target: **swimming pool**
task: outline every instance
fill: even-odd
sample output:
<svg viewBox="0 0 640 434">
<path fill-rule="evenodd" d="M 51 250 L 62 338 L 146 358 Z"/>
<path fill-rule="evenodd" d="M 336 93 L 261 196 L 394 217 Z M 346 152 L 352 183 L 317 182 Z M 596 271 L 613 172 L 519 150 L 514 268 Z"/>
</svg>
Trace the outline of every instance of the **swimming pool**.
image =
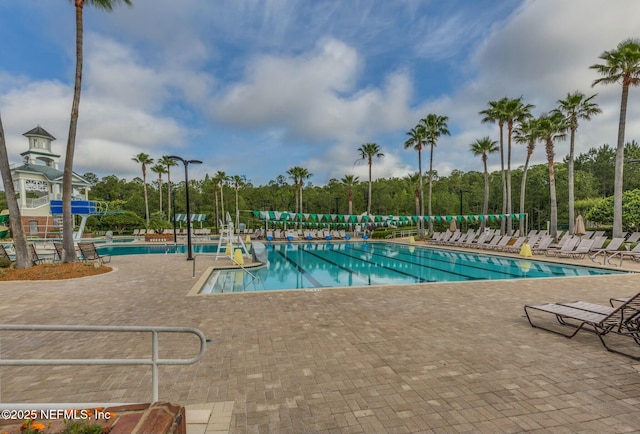
<svg viewBox="0 0 640 434">
<path fill-rule="evenodd" d="M 124 255 L 151 254 L 186 254 L 187 248 L 185 244 L 177 244 L 169 243 L 163 244 L 116 245 L 109 244 L 96 246 L 100 254 L 105 255 L 117 256 Z M 218 244 L 192 244 L 192 251 L 194 254 L 203 253 L 216 253 L 218 250 Z"/>
<path fill-rule="evenodd" d="M 267 246 L 269 264 L 250 271 L 251 275 L 241 270 L 212 270 L 198 293 L 202 294 L 318 288 L 328 287 L 359 286 L 488 280 L 620 274 L 620 271 L 514 258 L 380 242 L 350 242 L 338 243 L 271 244 Z"/>
</svg>

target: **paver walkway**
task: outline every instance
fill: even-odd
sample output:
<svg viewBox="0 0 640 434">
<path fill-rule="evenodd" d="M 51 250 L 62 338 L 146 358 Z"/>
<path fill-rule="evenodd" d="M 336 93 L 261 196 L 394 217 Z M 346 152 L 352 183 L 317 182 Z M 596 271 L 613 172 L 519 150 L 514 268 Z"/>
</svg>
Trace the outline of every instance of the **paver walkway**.
<svg viewBox="0 0 640 434">
<path fill-rule="evenodd" d="M 198 365 L 160 367 L 160 400 L 191 406 L 232 405 L 229 433 L 283 433 L 322 432 L 340 433 L 431 432 L 638 432 L 640 425 L 640 362 L 607 352 L 593 334 L 583 333 L 571 340 L 530 327 L 523 315 L 523 304 L 577 299 L 606 304 L 609 297 L 636 293 L 640 287 L 640 275 L 414 285 L 201 296 L 186 296 L 196 280 L 191 277 L 191 264 L 181 255 L 114 256 L 115 272 L 86 279 L 50 282 L 0 282 L 0 316 L 2 323 L 196 326 L 213 340 Z M 44 402 L 147 402 L 151 395 L 150 367 L 70 367 L 0 367 L 0 401 L 5 403 Z M 149 337 L 58 334 L 1 335 L 0 354 L 5 357 L 149 356 Z M 160 337 L 161 357 L 189 357 L 197 350 L 196 340 Z M 199 257 L 197 264 L 199 274 L 215 261 Z"/>
</svg>

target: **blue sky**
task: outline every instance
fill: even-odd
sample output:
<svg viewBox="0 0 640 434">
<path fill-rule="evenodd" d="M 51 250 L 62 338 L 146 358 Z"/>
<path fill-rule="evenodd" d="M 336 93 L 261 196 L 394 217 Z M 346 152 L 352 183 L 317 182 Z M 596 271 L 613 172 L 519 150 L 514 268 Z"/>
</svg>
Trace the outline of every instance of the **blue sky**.
<svg viewBox="0 0 640 434">
<path fill-rule="evenodd" d="M 114 174 L 129 180 L 141 175 L 140 166 L 131 159 L 142 151 L 155 158 L 170 154 L 203 160 L 203 165 L 190 167 L 190 176 L 198 179 L 221 170 L 230 175 L 244 175 L 256 185 L 265 184 L 295 166 L 303 166 L 313 173 L 310 182 L 319 185 L 351 173 L 367 180 L 367 164 L 356 163 L 358 146 L 371 141 L 380 145 L 385 156 L 374 163 L 373 177 L 402 177 L 417 170 L 417 152 L 403 149 L 406 133 L 430 112 L 448 116 L 452 136 L 441 138 L 434 153 L 434 168 L 444 176 L 454 169 L 482 171 L 481 160 L 469 153 L 469 144 L 487 135 L 498 140 L 498 126 L 481 124 L 478 112 L 486 108 L 488 101 L 517 96 L 536 106 L 534 115 L 551 110 L 570 91 L 594 94 L 604 113 L 578 127 L 577 152 L 616 141 L 620 86 L 590 87 L 596 75 L 588 66 L 599 62 L 598 56 L 628 37 L 640 38 L 640 16 L 636 0 L 437 1 L 413 0 L 133 0 L 133 7 L 120 6 L 111 13 L 85 7 L 85 49 L 84 76 L 74 170 L 79 173 Z M 28 148 L 23 133 L 39 124 L 56 137 L 53 150 L 64 156 L 72 97 L 75 62 L 75 19 L 72 1 L 0 1 L 0 109 L 11 162 L 20 163 L 19 153 Z M 640 89 L 631 89 L 626 138 L 640 140 Z M 524 147 L 515 146 L 512 164 L 516 167 L 524 163 Z M 556 161 L 568 154 L 567 142 L 557 144 Z M 533 163 L 545 162 L 544 146 L 537 146 Z M 491 169 L 499 168 L 499 156 L 490 156 Z"/>
</svg>

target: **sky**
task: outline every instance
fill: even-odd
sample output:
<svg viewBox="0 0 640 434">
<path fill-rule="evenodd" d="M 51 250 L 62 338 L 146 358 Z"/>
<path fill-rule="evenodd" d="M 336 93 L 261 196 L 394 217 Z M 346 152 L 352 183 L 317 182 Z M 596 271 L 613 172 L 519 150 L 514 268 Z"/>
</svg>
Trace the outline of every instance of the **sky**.
<svg viewBox="0 0 640 434">
<path fill-rule="evenodd" d="M 190 180 L 219 172 L 244 176 L 255 185 L 264 185 L 298 165 L 313 173 L 308 181 L 317 186 L 350 174 L 368 180 L 368 167 L 356 151 L 363 143 L 377 143 L 385 156 L 373 163 L 373 178 L 403 177 L 418 170 L 416 150 L 403 148 L 409 130 L 430 112 L 447 117 L 451 135 L 440 138 L 433 154 L 434 169 L 444 177 L 453 170 L 482 171 L 482 161 L 468 150 L 472 142 L 486 136 L 498 141 L 498 125 L 482 124 L 479 112 L 497 99 L 522 97 L 536 116 L 555 108 L 559 99 L 576 90 L 593 96 L 603 112 L 589 121 L 580 123 L 576 139 L 576 154 L 604 144 L 616 144 L 621 86 L 591 85 L 599 76 L 589 66 L 601 62 L 599 56 L 627 38 L 640 38 L 640 15 L 634 0 L 157 0 L 132 0 L 133 6 L 119 5 L 111 13 L 86 6 L 84 12 L 84 69 L 74 168 L 78 174 L 114 175 L 129 180 L 142 176 L 141 166 L 131 159 L 142 152 L 157 160 L 166 154 L 201 160 L 204 164 L 188 166 Z M 75 61 L 75 12 L 72 1 L 0 0 L 0 108 L 10 162 L 21 165 L 20 153 L 29 148 L 23 133 L 39 125 L 56 137 L 52 150 L 64 157 L 73 94 Z M 625 141 L 640 140 L 640 88 L 630 89 Z M 513 145 L 512 167 L 524 165 L 525 146 Z M 568 141 L 556 144 L 556 162 L 568 154 Z M 533 155 L 533 164 L 546 162 L 544 146 L 539 145 Z M 490 171 L 500 168 L 499 153 L 489 156 Z M 423 170 L 428 170 L 429 150 L 423 153 Z"/>
</svg>

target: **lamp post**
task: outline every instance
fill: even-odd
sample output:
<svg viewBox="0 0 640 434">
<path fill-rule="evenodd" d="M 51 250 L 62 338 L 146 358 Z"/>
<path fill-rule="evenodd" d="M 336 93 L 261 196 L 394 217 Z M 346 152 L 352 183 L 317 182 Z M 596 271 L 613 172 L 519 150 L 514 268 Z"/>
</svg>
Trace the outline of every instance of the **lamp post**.
<svg viewBox="0 0 640 434">
<path fill-rule="evenodd" d="M 173 228 L 174 244 L 177 244 L 177 239 L 176 214 L 175 195 L 175 189 L 171 188 L 171 194 L 174 199 L 173 204 Z"/>
<path fill-rule="evenodd" d="M 188 169 L 188 164 L 202 164 L 202 161 L 198 160 L 185 160 L 184 158 L 177 156 L 170 156 L 167 158 L 174 160 L 180 161 L 183 163 L 185 170 L 185 181 L 186 209 L 187 231 L 187 260 L 193 260 L 192 253 L 191 231 L 190 210 L 189 192 Z"/>
</svg>

